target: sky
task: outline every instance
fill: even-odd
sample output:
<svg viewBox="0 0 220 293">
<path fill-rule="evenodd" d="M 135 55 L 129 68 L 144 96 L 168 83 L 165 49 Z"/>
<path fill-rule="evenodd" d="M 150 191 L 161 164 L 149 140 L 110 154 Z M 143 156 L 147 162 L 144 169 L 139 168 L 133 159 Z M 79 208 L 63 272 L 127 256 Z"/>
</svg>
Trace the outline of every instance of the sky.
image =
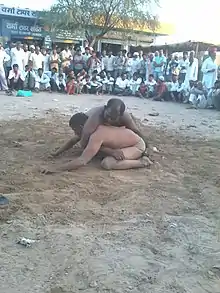
<svg viewBox="0 0 220 293">
<path fill-rule="evenodd" d="M 172 23 L 176 26 L 176 35 L 190 39 L 202 39 L 206 38 L 211 39 L 218 38 L 220 44 L 220 36 L 218 37 L 219 32 L 218 29 L 220 26 L 220 19 L 219 15 L 220 11 L 220 1 L 212 0 L 205 1 L 197 0 L 160 0 L 160 8 L 158 8 L 158 14 L 161 21 Z M 24 8 L 29 8 L 35 10 L 40 10 L 49 8 L 56 0 L 39 0 L 35 1 L 25 0 L 19 0 L 19 7 Z M 9 6 L 18 6 L 18 0 L 0 0 L 0 3 Z"/>
</svg>

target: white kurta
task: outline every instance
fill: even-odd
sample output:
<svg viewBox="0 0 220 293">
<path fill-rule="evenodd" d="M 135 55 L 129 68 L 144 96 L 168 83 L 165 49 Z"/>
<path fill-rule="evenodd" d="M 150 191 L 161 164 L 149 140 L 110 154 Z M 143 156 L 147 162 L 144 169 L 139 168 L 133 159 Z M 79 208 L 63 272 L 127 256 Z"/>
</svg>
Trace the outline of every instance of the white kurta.
<svg viewBox="0 0 220 293">
<path fill-rule="evenodd" d="M 217 79 L 217 75 L 218 67 L 214 60 L 210 57 L 209 57 L 203 62 L 201 70 L 203 74 L 203 84 L 208 90 L 214 87 L 214 84 Z M 211 73 L 210 70 L 213 70 Z"/>
<path fill-rule="evenodd" d="M 188 65 L 186 73 L 185 82 L 184 82 L 187 87 L 189 85 L 189 81 L 191 80 L 193 81 L 197 81 L 198 77 L 198 59 L 196 58 L 194 58 L 194 60 L 192 64 L 191 63 L 191 67 L 190 64 Z"/>
</svg>

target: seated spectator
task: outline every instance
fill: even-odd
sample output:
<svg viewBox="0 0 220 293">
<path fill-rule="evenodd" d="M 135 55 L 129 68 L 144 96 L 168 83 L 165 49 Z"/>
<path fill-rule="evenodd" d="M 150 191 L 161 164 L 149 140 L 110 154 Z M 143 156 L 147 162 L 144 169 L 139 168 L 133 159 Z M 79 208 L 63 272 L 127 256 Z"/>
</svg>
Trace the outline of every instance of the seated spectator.
<svg viewBox="0 0 220 293">
<path fill-rule="evenodd" d="M 108 72 L 106 77 L 104 81 L 102 83 L 102 89 L 103 93 L 107 94 L 111 94 L 113 90 L 114 80 L 114 78 L 110 75 L 112 74 Z"/>
<path fill-rule="evenodd" d="M 185 95 L 183 102 L 185 104 L 189 103 L 189 99 L 191 90 L 194 86 L 194 83 L 196 83 L 192 80 L 190 80 L 189 83 L 185 83 L 184 81 L 184 85 Z"/>
<path fill-rule="evenodd" d="M 83 86 L 83 82 L 82 82 L 86 75 L 86 71 L 83 69 L 82 68 L 81 72 L 78 73 L 77 77 L 76 92 L 78 94 L 80 94 L 82 92 Z"/>
<path fill-rule="evenodd" d="M 129 79 L 128 81 L 127 76 L 124 72 L 121 76 L 122 77 L 118 77 L 116 80 L 114 91 L 114 94 L 119 95 L 128 96 L 132 93 L 131 92 L 129 84 Z"/>
<path fill-rule="evenodd" d="M 92 74 L 92 77 L 90 82 L 90 86 L 89 93 L 92 94 L 96 94 L 98 95 L 101 90 L 102 86 L 101 81 L 100 83 L 100 78 L 99 78 L 97 70 L 94 70 Z"/>
<path fill-rule="evenodd" d="M 35 79 L 35 88 L 36 92 L 42 91 L 46 91 L 44 90 L 51 92 L 50 81 L 50 79 L 47 74 L 44 73 L 42 68 L 39 68 L 37 71 L 37 73 Z"/>
<path fill-rule="evenodd" d="M 24 83 L 24 89 L 31 90 L 33 90 L 35 87 L 35 78 L 36 76 L 34 72 L 30 66 L 28 65 L 26 65 L 25 68 L 25 70 L 23 74 L 24 78 L 25 78 Z"/>
<path fill-rule="evenodd" d="M 133 77 L 130 81 L 129 84 L 131 92 L 131 94 L 135 96 L 137 93 L 142 80 L 143 79 L 139 78 L 137 73 L 135 73 L 134 72 Z"/>
<path fill-rule="evenodd" d="M 54 67 L 51 69 L 50 82 L 51 90 L 54 91 L 58 91 L 58 84 L 57 86 L 58 80 L 58 76 L 57 69 L 58 68 Z"/>
<path fill-rule="evenodd" d="M 104 70 L 102 70 L 99 74 L 99 80 L 103 85 L 103 81 L 104 83 L 106 79 L 106 74 Z"/>
<path fill-rule="evenodd" d="M 186 94 L 186 92 L 185 85 L 182 78 L 179 77 L 178 79 L 178 83 L 177 92 L 178 102 L 182 102 L 181 103 L 185 100 L 187 92 Z"/>
<path fill-rule="evenodd" d="M 68 74 L 67 72 L 66 86 L 66 90 L 68 95 L 72 95 L 75 94 L 76 88 L 76 82 L 77 84 L 75 77 L 74 72 L 73 70 L 69 70 Z"/>
<path fill-rule="evenodd" d="M 220 81 L 218 80 L 217 80 L 214 85 L 214 89 L 213 89 L 211 98 L 211 102 L 209 102 L 208 106 L 215 106 L 213 107 L 219 111 L 220 111 Z"/>
<path fill-rule="evenodd" d="M 90 75 L 89 77 L 88 73 L 82 81 L 83 88 L 82 91 L 83 93 L 88 94 L 90 89 L 91 89 L 90 79 Z"/>
<path fill-rule="evenodd" d="M 143 99 L 143 98 L 147 98 L 148 96 L 148 88 L 144 81 L 142 80 L 141 84 L 140 85 L 136 94 L 136 96 L 137 96 Z"/>
<path fill-rule="evenodd" d="M 19 69 L 17 64 L 14 64 L 12 68 L 13 69 L 9 71 L 8 81 L 9 87 L 9 93 L 12 93 L 12 91 L 17 90 L 22 90 L 24 86 L 24 81 L 25 79 L 22 73 Z"/>
<path fill-rule="evenodd" d="M 165 85 L 165 80 L 163 76 L 159 76 L 157 84 L 155 89 L 155 93 L 153 97 L 153 100 L 158 101 L 163 101 L 167 100 L 167 92 L 168 94 L 166 83 Z"/>
<path fill-rule="evenodd" d="M 156 85 L 157 84 L 154 78 L 154 75 L 152 74 L 151 73 L 145 83 L 147 87 L 147 94 L 148 92 L 147 96 L 148 98 L 152 98 L 154 96 Z"/>
<path fill-rule="evenodd" d="M 59 73 L 57 81 L 57 84 L 58 92 L 63 93 L 67 92 L 66 91 L 66 82 L 64 78 L 62 73 Z"/>
<path fill-rule="evenodd" d="M 203 109 L 207 107 L 207 91 L 204 87 L 202 83 L 203 82 L 196 82 L 198 83 L 194 83 L 194 87 L 191 89 L 190 94 L 189 100 L 190 104 L 191 104 L 196 107 L 201 108 Z"/>
<path fill-rule="evenodd" d="M 179 85 L 178 80 L 178 76 L 174 74 L 173 73 L 172 78 L 171 85 L 169 91 L 170 95 L 170 99 L 173 101 L 178 101 L 178 93 L 179 95 L 178 90 Z"/>
</svg>

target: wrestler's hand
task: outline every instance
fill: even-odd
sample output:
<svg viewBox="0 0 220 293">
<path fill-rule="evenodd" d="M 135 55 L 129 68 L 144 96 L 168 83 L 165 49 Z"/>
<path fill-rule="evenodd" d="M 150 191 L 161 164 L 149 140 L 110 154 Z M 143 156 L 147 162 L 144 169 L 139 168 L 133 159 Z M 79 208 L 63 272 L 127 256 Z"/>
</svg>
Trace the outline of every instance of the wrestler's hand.
<svg viewBox="0 0 220 293">
<path fill-rule="evenodd" d="M 117 149 L 112 152 L 112 156 L 117 160 L 124 160 L 125 158 L 123 151 L 121 149 Z"/>
</svg>

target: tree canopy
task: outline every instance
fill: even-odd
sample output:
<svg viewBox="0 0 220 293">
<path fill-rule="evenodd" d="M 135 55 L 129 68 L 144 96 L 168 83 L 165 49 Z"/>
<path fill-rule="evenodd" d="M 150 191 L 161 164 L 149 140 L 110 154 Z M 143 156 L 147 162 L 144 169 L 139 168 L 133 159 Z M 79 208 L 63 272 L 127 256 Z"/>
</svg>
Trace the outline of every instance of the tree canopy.
<svg viewBox="0 0 220 293">
<path fill-rule="evenodd" d="M 94 40 L 103 36 L 107 33 L 115 29 L 140 30 L 147 27 L 153 31 L 157 28 L 158 24 L 157 18 L 154 14 L 153 11 L 159 0 L 147 0 L 143 2 L 142 0 L 57 0 L 57 2 L 53 5 L 49 11 L 43 11 L 42 18 L 45 24 L 49 25 L 52 30 L 63 29 L 61 30 L 75 31 L 79 31 L 83 32 L 89 43 L 94 42 Z"/>
</svg>

